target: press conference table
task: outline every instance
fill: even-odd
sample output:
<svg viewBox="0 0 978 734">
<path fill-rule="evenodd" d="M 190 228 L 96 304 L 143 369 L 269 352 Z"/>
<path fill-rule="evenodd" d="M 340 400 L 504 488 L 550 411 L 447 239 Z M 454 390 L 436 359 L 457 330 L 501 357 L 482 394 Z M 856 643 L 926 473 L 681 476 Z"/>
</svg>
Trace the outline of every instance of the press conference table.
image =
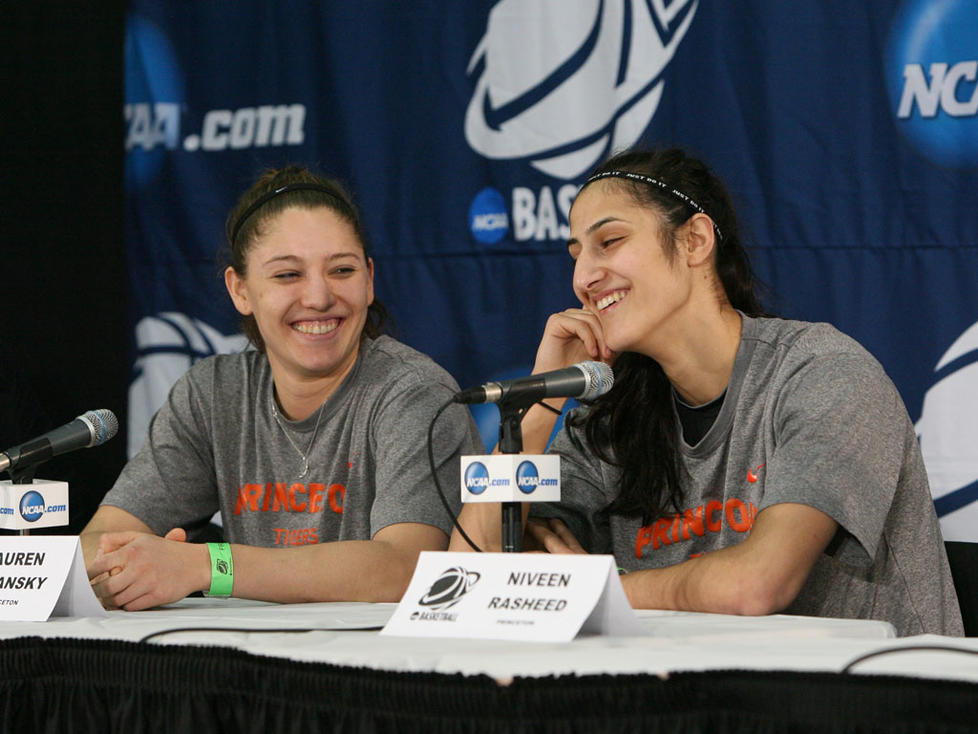
<svg viewBox="0 0 978 734">
<path fill-rule="evenodd" d="M 392 637 L 378 634 L 395 605 L 350 603 L 278 605 L 238 600 L 188 599 L 169 607 L 140 613 L 112 612 L 105 618 L 64 618 L 32 623 L 5 623 L 0 630 L 0 695 L 3 731 L 466 731 L 849 731 L 863 726 L 878 731 L 969 731 L 978 727 L 978 640 L 927 636 L 895 639 L 891 625 L 879 622 L 786 616 L 747 617 L 654 611 L 638 612 L 647 635 L 622 638 L 590 636 L 559 644 Z M 841 671 L 863 655 L 896 648 L 891 652 L 856 663 L 849 674 Z"/>
</svg>

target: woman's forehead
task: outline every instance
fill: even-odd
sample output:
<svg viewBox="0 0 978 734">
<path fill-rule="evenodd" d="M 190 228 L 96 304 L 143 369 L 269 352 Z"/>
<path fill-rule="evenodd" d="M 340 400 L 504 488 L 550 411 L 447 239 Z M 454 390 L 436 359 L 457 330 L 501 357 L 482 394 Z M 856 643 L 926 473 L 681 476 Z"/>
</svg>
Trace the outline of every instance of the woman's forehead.
<svg viewBox="0 0 978 734">
<path fill-rule="evenodd" d="M 619 181 L 600 180 L 592 183 L 583 188 L 573 202 L 569 215 L 572 228 L 577 227 L 583 229 L 591 228 L 598 222 L 609 217 L 620 218 L 627 214 L 633 217 L 636 212 L 643 212 L 648 208 L 638 204 L 626 187 Z"/>
<path fill-rule="evenodd" d="M 286 234 L 292 235 L 322 233 L 334 238 L 338 237 L 355 241 L 362 247 L 354 225 L 344 217 L 328 206 L 290 206 L 282 210 L 270 214 L 263 218 L 256 234 L 256 238 L 259 242 L 270 237 Z"/>
<path fill-rule="evenodd" d="M 361 257 L 365 255 L 363 245 L 353 225 L 346 219 L 327 206 L 317 207 L 290 207 L 270 215 L 262 221 L 254 236 L 249 256 L 256 250 L 262 250 L 298 247 L 356 252 Z"/>
</svg>

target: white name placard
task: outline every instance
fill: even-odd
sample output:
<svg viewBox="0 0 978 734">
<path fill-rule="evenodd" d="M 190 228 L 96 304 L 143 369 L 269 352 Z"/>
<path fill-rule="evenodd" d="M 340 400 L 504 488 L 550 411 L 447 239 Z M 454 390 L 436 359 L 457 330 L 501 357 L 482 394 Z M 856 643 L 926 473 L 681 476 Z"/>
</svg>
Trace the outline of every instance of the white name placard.
<svg viewBox="0 0 978 734">
<path fill-rule="evenodd" d="M 32 536 L 0 537 L 0 620 L 19 621 L 44 621 L 53 616 L 87 617 L 107 615 L 96 597 L 89 582 L 78 536 Z"/>
<path fill-rule="evenodd" d="M 68 483 L 62 481 L 36 480 L 30 484 L 14 484 L 4 479 L 0 484 L 0 528 L 19 530 L 63 526 L 69 524 L 68 501 Z"/>
<path fill-rule="evenodd" d="M 627 636 L 646 634 L 625 596 L 613 557 L 609 555 L 555 555 L 543 554 L 430 552 L 422 552 L 407 591 L 381 634 L 397 636 L 474 638 L 550 642 L 570 641 L 579 633 Z"/>
<path fill-rule="evenodd" d="M 462 502 L 493 502 L 512 501 L 516 502 L 535 501 L 556 502 L 560 500 L 560 457 L 555 455 L 499 454 L 495 455 L 462 456 L 460 478 Z"/>
</svg>

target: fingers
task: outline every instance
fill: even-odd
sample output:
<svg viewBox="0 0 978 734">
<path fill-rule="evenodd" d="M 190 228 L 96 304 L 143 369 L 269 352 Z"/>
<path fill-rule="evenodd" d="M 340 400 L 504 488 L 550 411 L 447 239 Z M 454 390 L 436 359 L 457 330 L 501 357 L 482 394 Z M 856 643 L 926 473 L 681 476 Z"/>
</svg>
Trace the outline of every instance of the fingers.
<svg viewBox="0 0 978 734">
<path fill-rule="evenodd" d="M 557 519 L 546 519 L 532 518 L 528 520 L 526 530 L 539 544 L 546 552 L 558 554 L 581 553 L 587 553 L 563 522 Z"/>
<path fill-rule="evenodd" d="M 173 528 L 165 534 L 164 539 L 179 542 L 186 542 L 187 538 L 187 532 L 182 528 Z"/>
<path fill-rule="evenodd" d="M 101 583 L 110 577 L 116 575 L 122 571 L 121 567 L 116 566 L 109 570 L 101 573 L 94 577 L 90 577 L 90 582 L 93 587 L 97 584 Z"/>
<path fill-rule="evenodd" d="M 157 569 L 138 562 L 123 568 L 117 567 L 93 580 L 93 590 L 106 609 L 123 609 L 129 611 L 136 611 L 155 607 L 175 600 L 167 587 L 163 582 Z"/>
<path fill-rule="evenodd" d="M 586 553 L 585 549 L 580 544 L 563 521 L 554 518 L 549 521 L 551 530 L 555 533 L 565 547 L 567 547 L 571 553 Z"/>
<path fill-rule="evenodd" d="M 96 583 L 96 580 L 108 575 L 113 568 L 122 566 L 117 561 L 116 550 L 105 551 L 100 546 L 96 551 L 95 557 L 86 569 L 91 583 Z"/>
<path fill-rule="evenodd" d="M 525 530 L 526 534 L 536 542 L 539 548 L 547 552 L 551 552 L 548 546 L 548 539 L 554 535 L 544 521 L 533 518 L 529 518 L 526 524 Z"/>
<path fill-rule="evenodd" d="M 148 608 L 159 604 L 150 594 L 152 586 L 143 579 L 139 573 L 120 569 L 118 574 L 110 574 L 109 578 L 92 586 L 96 595 L 102 602 L 104 607 L 108 609 L 124 609 L 132 611 Z"/>
<path fill-rule="evenodd" d="M 614 359 L 615 354 L 605 342 L 600 322 L 595 314 L 584 309 L 569 309 L 553 315 L 549 318 L 538 350 L 534 372 L 540 372 L 563 367 L 587 359 L 608 361 Z"/>
<path fill-rule="evenodd" d="M 119 549 L 145 533 L 134 531 L 123 531 L 119 532 L 110 532 L 104 533 L 100 536 L 97 554 L 99 552 L 107 554 Z"/>
<path fill-rule="evenodd" d="M 117 566 L 90 579 L 91 586 L 96 596 L 105 608 L 110 610 L 119 608 L 119 604 L 115 600 L 115 593 L 110 590 L 107 582 L 114 577 L 119 576 L 123 570 L 121 567 Z"/>
<path fill-rule="evenodd" d="M 98 547 L 94 559 L 87 569 L 93 590 L 106 609 L 140 610 L 171 602 L 183 597 L 192 591 L 195 581 L 191 580 L 188 570 L 200 561 L 199 556 L 207 551 L 202 547 L 186 543 L 186 534 L 180 527 L 170 531 L 165 538 L 145 533 L 116 533 L 103 544 L 105 548 L 115 548 L 110 552 Z"/>
</svg>

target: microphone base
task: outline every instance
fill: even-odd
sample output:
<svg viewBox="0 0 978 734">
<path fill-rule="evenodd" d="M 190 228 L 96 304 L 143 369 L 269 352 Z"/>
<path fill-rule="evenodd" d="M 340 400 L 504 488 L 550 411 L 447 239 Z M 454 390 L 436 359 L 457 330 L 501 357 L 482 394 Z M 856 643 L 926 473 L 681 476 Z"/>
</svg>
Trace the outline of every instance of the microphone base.
<svg viewBox="0 0 978 734">
<path fill-rule="evenodd" d="M 33 484 L 38 467 L 38 464 L 27 464 L 23 466 L 19 466 L 9 469 L 8 473 L 11 478 L 11 484 Z"/>
</svg>

